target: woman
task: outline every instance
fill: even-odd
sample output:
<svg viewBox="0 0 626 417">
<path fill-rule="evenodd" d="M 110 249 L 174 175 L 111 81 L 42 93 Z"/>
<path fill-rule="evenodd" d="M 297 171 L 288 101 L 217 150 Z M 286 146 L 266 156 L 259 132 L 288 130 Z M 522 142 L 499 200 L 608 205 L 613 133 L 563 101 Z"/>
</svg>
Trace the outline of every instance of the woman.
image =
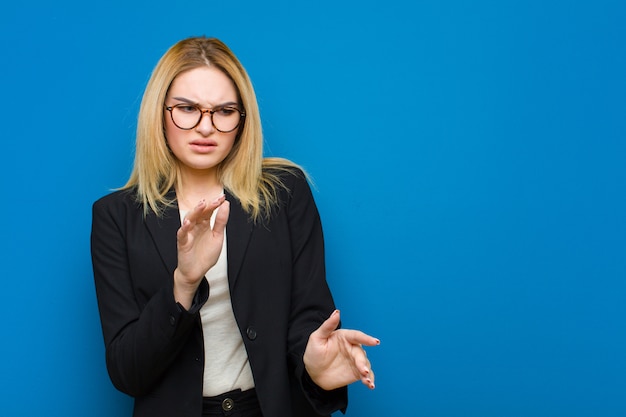
<svg viewBox="0 0 626 417">
<path fill-rule="evenodd" d="M 358 380 L 374 389 L 374 376 L 361 345 L 374 346 L 380 341 L 359 331 L 338 329 L 340 319 L 325 279 L 323 238 L 319 216 L 304 174 L 296 165 L 283 159 L 263 158 L 261 124 L 255 96 L 249 77 L 233 53 L 218 39 L 189 38 L 174 45 L 159 61 L 146 88 L 139 112 L 134 169 L 126 186 L 94 203 L 91 244 L 95 282 L 106 349 L 107 370 L 115 387 L 135 398 L 134 417 L 219 415 L 262 416 L 322 416 L 347 407 L 347 385 Z"/>
</svg>

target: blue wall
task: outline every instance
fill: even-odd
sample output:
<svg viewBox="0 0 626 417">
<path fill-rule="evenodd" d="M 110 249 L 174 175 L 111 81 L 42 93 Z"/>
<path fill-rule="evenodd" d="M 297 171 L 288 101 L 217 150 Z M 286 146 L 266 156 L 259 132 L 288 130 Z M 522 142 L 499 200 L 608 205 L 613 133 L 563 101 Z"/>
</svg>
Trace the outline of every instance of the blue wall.
<svg viewBox="0 0 626 417">
<path fill-rule="evenodd" d="M 153 0 L 140 2 L 10 2 L 0 10 L 3 162 L 3 299 L 0 305 L 3 328 L 0 350 L 1 416 L 129 416 L 130 400 L 112 388 L 106 373 L 89 256 L 90 206 L 95 199 L 125 182 L 131 168 L 136 114 L 143 89 L 156 60 L 175 40 L 202 33 L 224 39 L 241 59 L 255 82 L 264 121 L 268 154 L 286 156 L 304 165 L 314 178 L 327 238 L 329 279 L 347 326 L 365 329 L 383 340 L 380 347 L 368 350 L 378 376 L 374 393 L 359 385 L 352 386 L 348 416 L 500 417 L 505 416 L 626 416 L 626 22 L 624 1 L 439 1 L 182 2 Z"/>
</svg>

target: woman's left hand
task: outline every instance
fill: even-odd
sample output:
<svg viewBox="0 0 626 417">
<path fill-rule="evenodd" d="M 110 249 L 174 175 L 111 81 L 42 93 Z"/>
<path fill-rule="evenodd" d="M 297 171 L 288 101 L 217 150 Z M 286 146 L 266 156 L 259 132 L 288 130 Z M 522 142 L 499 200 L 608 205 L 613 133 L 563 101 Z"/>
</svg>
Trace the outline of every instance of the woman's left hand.
<svg viewBox="0 0 626 417">
<path fill-rule="evenodd" d="M 304 364 L 307 372 L 315 384 L 327 391 L 348 385 L 359 380 L 370 389 L 374 389 L 374 375 L 370 363 L 362 346 L 374 346 L 381 344 L 379 340 L 360 331 L 343 329 L 337 329 L 340 319 L 339 311 L 335 310 L 327 320 L 315 331 L 310 336 L 304 354 Z"/>
</svg>

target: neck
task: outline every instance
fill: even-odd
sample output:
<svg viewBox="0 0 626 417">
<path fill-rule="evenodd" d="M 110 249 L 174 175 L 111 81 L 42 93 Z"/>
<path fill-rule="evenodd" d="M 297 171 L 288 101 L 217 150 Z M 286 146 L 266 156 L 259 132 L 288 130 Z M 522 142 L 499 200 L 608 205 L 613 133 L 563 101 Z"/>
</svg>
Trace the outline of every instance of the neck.
<svg viewBox="0 0 626 417">
<path fill-rule="evenodd" d="M 180 170 L 181 180 L 176 190 L 179 208 L 183 210 L 190 210 L 197 205 L 199 201 L 203 199 L 209 202 L 213 200 L 223 193 L 223 186 L 218 179 L 216 170 L 192 170 L 187 168 Z"/>
</svg>

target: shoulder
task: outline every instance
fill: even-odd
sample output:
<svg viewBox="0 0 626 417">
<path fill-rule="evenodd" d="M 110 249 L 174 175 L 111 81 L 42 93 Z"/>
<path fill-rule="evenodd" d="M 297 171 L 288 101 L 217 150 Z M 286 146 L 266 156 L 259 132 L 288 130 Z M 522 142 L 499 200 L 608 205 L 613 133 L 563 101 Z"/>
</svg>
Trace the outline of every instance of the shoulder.
<svg viewBox="0 0 626 417">
<path fill-rule="evenodd" d="M 113 213 L 122 211 L 126 212 L 130 210 L 134 211 L 137 210 L 142 211 L 141 206 L 137 198 L 137 194 L 134 188 L 124 189 L 115 191 L 100 198 L 93 203 L 93 212 L 111 212 Z"/>
<path fill-rule="evenodd" d="M 311 194 L 308 175 L 299 166 L 284 166 L 282 167 L 274 167 L 264 170 L 264 176 L 266 181 L 272 182 L 273 187 L 276 191 L 278 200 L 283 203 L 287 203 L 293 199 L 303 195 L 307 196 Z"/>
<path fill-rule="evenodd" d="M 114 191 L 108 194 L 103 196 L 94 202 L 93 206 L 107 206 L 112 205 L 133 203 L 137 203 L 137 193 L 135 188 L 129 188 L 127 189 L 122 189 Z"/>
<path fill-rule="evenodd" d="M 288 160 L 280 158 L 266 158 L 263 162 L 262 176 L 263 180 L 288 191 L 294 188 L 305 186 L 308 187 L 308 176 L 302 167 Z"/>
</svg>

